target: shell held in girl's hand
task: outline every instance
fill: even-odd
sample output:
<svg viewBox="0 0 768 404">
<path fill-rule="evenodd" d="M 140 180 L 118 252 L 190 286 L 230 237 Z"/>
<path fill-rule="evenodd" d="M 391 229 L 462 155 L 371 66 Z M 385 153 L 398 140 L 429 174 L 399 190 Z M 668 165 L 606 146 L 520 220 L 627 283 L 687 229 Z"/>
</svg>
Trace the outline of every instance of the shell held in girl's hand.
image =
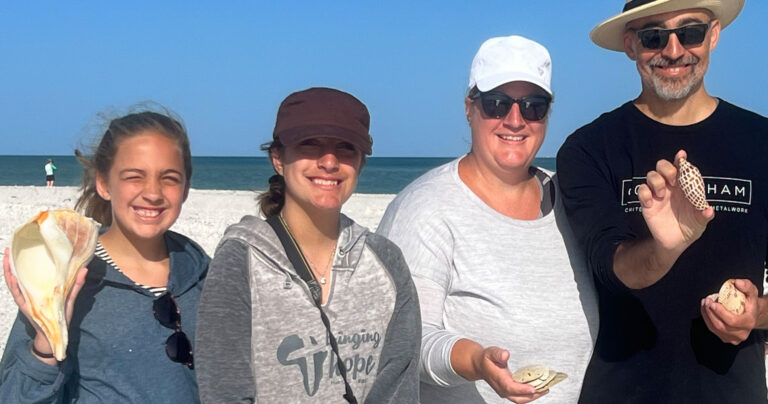
<svg viewBox="0 0 768 404">
<path fill-rule="evenodd" d="M 10 250 L 11 270 L 16 277 L 33 319 L 51 343 L 55 358 L 60 361 L 66 357 L 66 349 L 68 341 L 68 333 L 65 315 L 65 301 L 74 283 L 77 271 L 91 261 L 96 245 L 100 224 L 69 209 L 59 209 L 41 212 L 14 232 Z"/>
<path fill-rule="evenodd" d="M 677 180 L 679 185 L 685 196 L 694 207 L 698 210 L 704 210 L 710 206 L 706 200 L 705 184 L 698 168 L 691 164 L 684 158 L 679 158 L 676 163 L 678 170 Z"/>
</svg>

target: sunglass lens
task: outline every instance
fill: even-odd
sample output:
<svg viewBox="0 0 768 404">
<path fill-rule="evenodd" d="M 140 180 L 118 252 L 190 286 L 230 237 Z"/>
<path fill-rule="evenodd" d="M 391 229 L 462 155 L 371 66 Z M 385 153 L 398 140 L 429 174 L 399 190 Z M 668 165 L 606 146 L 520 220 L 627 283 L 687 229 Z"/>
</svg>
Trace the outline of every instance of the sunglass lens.
<svg viewBox="0 0 768 404">
<path fill-rule="evenodd" d="M 697 45 L 702 43 L 705 37 L 706 31 L 708 27 L 706 24 L 698 24 L 681 28 L 676 34 L 682 45 L 686 46 Z"/>
<path fill-rule="evenodd" d="M 650 49 L 661 49 L 665 47 L 668 41 L 669 36 L 669 32 L 664 30 L 656 29 L 640 31 L 639 34 L 643 47 Z"/>
<path fill-rule="evenodd" d="M 192 367 L 193 357 L 191 343 L 185 333 L 181 331 L 177 331 L 168 337 L 166 344 L 166 352 L 168 356 L 172 361 L 186 364 Z"/>
<path fill-rule="evenodd" d="M 533 121 L 537 121 L 543 119 L 546 115 L 549 105 L 549 101 L 545 99 L 532 99 L 530 100 L 524 100 L 520 103 L 521 107 L 521 114 L 526 120 Z"/>
<path fill-rule="evenodd" d="M 511 99 L 505 99 L 501 95 L 495 94 L 488 95 L 483 95 L 482 100 L 483 111 L 490 117 L 495 118 L 501 118 L 506 116 L 509 112 L 511 108 Z"/>
<path fill-rule="evenodd" d="M 168 328 L 179 328 L 180 317 L 178 308 L 173 298 L 170 294 L 166 293 L 154 301 L 153 309 L 156 319 L 164 326 Z"/>
</svg>

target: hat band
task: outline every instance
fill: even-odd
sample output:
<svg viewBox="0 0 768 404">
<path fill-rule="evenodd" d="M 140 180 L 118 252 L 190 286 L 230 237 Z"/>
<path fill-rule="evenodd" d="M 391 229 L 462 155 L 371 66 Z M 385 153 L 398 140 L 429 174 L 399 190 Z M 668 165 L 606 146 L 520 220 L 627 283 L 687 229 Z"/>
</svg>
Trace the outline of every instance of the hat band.
<svg viewBox="0 0 768 404">
<path fill-rule="evenodd" d="M 626 12 L 632 9 L 652 2 L 656 0 L 633 0 L 626 3 L 623 9 L 623 12 Z"/>
</svg>

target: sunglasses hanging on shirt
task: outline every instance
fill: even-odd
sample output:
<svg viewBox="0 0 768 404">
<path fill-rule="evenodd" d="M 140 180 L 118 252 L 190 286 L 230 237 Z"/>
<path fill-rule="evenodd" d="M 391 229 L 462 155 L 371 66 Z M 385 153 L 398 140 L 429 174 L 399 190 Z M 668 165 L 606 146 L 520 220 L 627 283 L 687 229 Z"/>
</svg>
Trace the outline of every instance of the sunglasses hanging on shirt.
<svg viewBox="0 0 768 404">
<path fill-rule="evenodd" d="M 168 357 L 173 361 L 187 365 L 190 369 L 194 369 L 193 360 L 192 346 L 188 336 L 181 330 L 181 320 L 180 311 L 178 305 L 173 297 L 170 293 L 166 292 L 156 299 L 153 304 L 153 313 L 158 322 L 165 327 L 176 331 L 166 339 L 166 352 Z"/>
<path fill-rule="evenodd" d="M 699 46 L 704 40 L 711 23 L 699 23 L 672 29 L 668 29 L 654 28 L 637 30 L 636 33 L 644 48 L 655 50 L 664 49 L 667 45 L 669 40 L 670 34 L 674 33 L 682 46 Z"/>
<path fill-rule="evenodd" d="M 513 104 L 518 104 L 521 115 L 526 121 L 540 121 L 546 117 L 552 99 L 549 95 L 537 94 L 530 95 L 517 99 L 513 98 L 502 92 L 496 91 L 490 91 L 488 92 L 479 92 L 471 96 L 472 99 L 480 99 L 481 105 L 484 113 L 490 118 L 499 119 L 506 117 L 509 113 Z"/>
</svg>

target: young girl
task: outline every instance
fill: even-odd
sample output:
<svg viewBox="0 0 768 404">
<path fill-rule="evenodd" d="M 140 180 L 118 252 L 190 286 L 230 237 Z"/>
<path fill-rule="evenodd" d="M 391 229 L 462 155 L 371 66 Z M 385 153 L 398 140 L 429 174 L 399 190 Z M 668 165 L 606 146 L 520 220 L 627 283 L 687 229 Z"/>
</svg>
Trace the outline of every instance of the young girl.
<svg viewBox="0 0 768 404">
<path fill-rule="evenodd" d="M 208 403 L 255 402 L 308 402 L 329 403 L 350 402 L 353 394 L 360 403 L 418 403 L 418 355 L 421 336 L 418 304 L 415 289 L 399 249 L 389 241 L 370 232 L 339 212 L 354 190 L 366 155 L 371 153 L 372 140 L 368 133 L 369 117 L 366 107 L 352 95 L 328 88 L 313 88 L 288 96 L 279 107 L 272 143 L 266 147 L 277 175 L 270 178 L 270 190 L 260 197 L 262 213 L 294 238 L 309 267 L 313 281 L 304 282 L 291 262 L 271 225 L 258 217 L 247 216 L 227 230 L 215 254 L 200 307 L 196 357 L 202 402 Z M 326 313 L 333 336 L 328 333 L 319 313 L 318 305 Z M 340 358 L 345 368 L 347 386 L 338 365 Z"/>
<path fill-rule="evenodd" d="M 52 356 L 51 344 L 31 319 L 30 311 L 9 268 L 7 249 L 4 262 L 6 282 L 20 310 L 6 345 L 0 372 L 0 402 L 75 402 L 80 403 L 155 402 L 194 403 L 199 401 L 192 353 L 197 307 L 209 259 L 202 249 L 186 237 L 168 230 L 178 217 L 188 193 L 192 170 L 189 142 L 185 129 L 176 119 L 154 112 L 140 112 L 112 120 L 90 159 L 79 156 L 85 167 L 83 191 L 75 207 L 102 224 L 106 230 L 100 235 L 94 260 L 78 273 L 76 284 L 66 303 L 66 313 L 69 320 L 69 340 L 66 359 L 59 363 Z"/>
</svg>

